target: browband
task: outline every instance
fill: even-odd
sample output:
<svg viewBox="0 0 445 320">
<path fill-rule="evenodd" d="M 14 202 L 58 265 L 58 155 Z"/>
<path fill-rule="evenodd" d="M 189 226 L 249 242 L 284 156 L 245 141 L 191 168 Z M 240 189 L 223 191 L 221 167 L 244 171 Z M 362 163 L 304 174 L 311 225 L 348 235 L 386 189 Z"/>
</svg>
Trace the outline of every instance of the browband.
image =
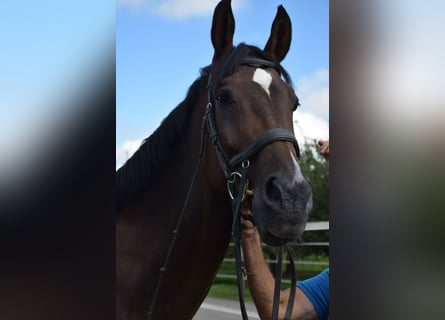
<svg viewBox="0 0 445 320">
<path fill-rule="evenodd" d="M 280 75 L 281 73 L 280 68 L 278 64 L 272 61 L 267 60 L 253 57 L 247 57 L 241 60 L 241 64 L 246 65 L 257 65 L 265 67 L 271 67 L 277 70 Z"/>
</svg>

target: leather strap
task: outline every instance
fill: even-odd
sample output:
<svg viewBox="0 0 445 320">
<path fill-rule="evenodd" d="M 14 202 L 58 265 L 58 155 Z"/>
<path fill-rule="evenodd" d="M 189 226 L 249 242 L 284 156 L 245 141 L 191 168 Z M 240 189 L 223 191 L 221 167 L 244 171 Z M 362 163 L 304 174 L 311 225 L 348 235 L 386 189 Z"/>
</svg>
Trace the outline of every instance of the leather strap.
<svg viewBox="0 0 445 320">
<path fill-rule="evenodd" d="M 211 141 L 215 149 L 218 160 L 226 178 L 228 179 L 232 171 L 228 165 L 229 161 L 229 158 L 225 152 L 220 142 L 219 136 L 216 129 L 215 124 L 213 110 L 213 105 L 209 102 L 206 108 L 204 120 L 205 120 Z"/>
<path fill-rule="evenodd" d="M 278 256 L 276 268 L 275 283 L 273 300 L 272 319 L 273 320 L 278 320 L 279 312 L 280 299 L 281 289 L 281 284 L 282 262 L 282 253 L 283 249 L 280 245 Z"/>
<path fill-rule="evenodd" d="M 282 73 L 278 64 L 272 61 L 267 60 L 253 57 L 245 57 L 241 62 L 241 64 L 246 65 L 258 65 L 264 67 L 271 67 L 275 69 L 280 75 Z"/>
<path fill-rule="evenodd" d="M 285 316 L 284 320 L 291 320 L 291 317 L 294 303 L 295 299 L 296 289 L 296 279 L 295 262 L 293 258 L 291 249 L 287 244 L 286 246 L 288 256 L 291 274 L 291 279 L 290 292 L 287 307 Z"/>
<path fill-rule="evenodd" d="M 257 138 L 247 149 L 236 155 L 230 159 L 228 165 L 230 168 L 234 168 L 241 163 L 246 160 L 250 160 L 254 157 L 266 146 L 276 141 L 289 141 L 293 143 L 296 150 L 297 158 L 300 158 L 300 153 L 298 143 L 293 133 L 285 129 L 279 128 L 274 128 L 266 132 Z"/>
<path fill-rule="evenodd" d="M 243 320 L 248 320 L 247 312 L 246 310 L 244 298 L 244 291 L 243 276 L 244 264 L 241 253 L 241 246 L 240 241 L 242 228 L 241 230 L 240 216 L 241 214 L 240 207 L 244 194 L 245 187 L 247 186 L 247 167 L 243 167 L 241 170 L 241 180 L 239 185 L 239 189 L 237 194 L 232 201 L 232 211 L 233 215 L 232 228 L 232 234 L 234 245 L 237 278 L 238 292 L 241 311 L 242 316 Z"/>
<path fill-rule="evenodd" d="M 276 141 L 287 141 L 292 142 L 295 147 L 297 158 L 301 157 L 298 143 L 294 135 L 291 131 L 281 128 L 275 128 L 267 131 L 256 139 L 247 149 L 237 154 L 231 158 L 227 155 L 220 141 L 215 124 L 214 117 L 213 105 L 209 102 L 206 108 L 204 120 L 205 120 L 209 135 L 216 152 L 218 160 L 225 176 L 228 179 L 231 173 L 245 160 L 251 160 L 266 146 Z"/>
</svg>

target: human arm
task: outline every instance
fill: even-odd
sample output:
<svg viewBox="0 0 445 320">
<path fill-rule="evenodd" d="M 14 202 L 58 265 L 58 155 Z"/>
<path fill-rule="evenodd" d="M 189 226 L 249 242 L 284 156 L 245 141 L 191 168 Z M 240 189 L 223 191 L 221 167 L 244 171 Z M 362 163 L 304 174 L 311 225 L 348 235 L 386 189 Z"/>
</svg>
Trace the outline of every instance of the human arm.
<svg viewBox="0 0 445 320">
<path fill-rule="evenodd" d="M 261 240 L 257 228 L 249 221 L 242 219 L 242 223 L 244 227 L 241 239 L 241 244 L 243 248 L 246 269 L 248 273 L 248 285 L 261 319 L 271 319 L 272 313 L 274 285 L 275 281 L 265 261 L 261 246 Z M 291 319 L 298 320 L 306 320 L 319 319 L 318 313 L 312 304 L 300 288 L 296 288 L 296 292 L 292 315 Z M 290 290 L 282 290 L 280 296 L 279 315 L 279 319 L 283 319 L 287 306 Z"/>
</svg>

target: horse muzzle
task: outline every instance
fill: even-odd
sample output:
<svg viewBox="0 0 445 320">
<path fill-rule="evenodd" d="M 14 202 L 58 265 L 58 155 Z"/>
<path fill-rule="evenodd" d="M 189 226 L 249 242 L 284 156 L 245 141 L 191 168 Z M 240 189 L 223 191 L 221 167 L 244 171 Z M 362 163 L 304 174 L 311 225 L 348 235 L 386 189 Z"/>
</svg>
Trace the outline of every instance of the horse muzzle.
<svg viewBox="0 0 445 320">
<path fill-rule="evenodd" d="M 278 246 L 298 239 L 304 231 L 309 213 L 312 208 L 312 194 L 309 182 L 305 179 L 301 181 L 292 181 L 271 176 L 266 181 L 266 183 L 261 186 L 254 192 L 257 196 L 253 198 L 252 207 L 257 225 L 263 241 L 269 245 Z"/>
</svg>

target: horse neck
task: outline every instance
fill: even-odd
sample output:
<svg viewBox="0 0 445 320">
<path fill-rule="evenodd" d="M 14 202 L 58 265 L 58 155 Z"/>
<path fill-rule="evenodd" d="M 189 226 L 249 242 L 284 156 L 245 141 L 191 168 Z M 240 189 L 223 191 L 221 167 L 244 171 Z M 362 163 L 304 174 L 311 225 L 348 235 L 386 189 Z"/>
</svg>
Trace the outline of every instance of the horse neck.
<svg viewBox="0 0 445 320">
<path fill-rule="evenodd" d="M 202 118 L 207 100 L 206 91 L 202 93 L 193 109 L 189 126 L 179 138 L 169 160 L 160 175 L 164 178 L 162 182 L 155 181 L 154 185 L 158 194 L 169 194 L 168 205 L 172 218 L 177 220 L 182 209 L 186 205 L 182 229 L 199 231 L 196 236 L 201 235 L 209 238 L 205 240 L 220 241 L 221 237 L 226 243 L 230 233 L 231 220 L 230 205 L 225 187 L 225 180 L 216 158 L 215 152 L 208 138 L 204 146 L 205 150 L 203 157 L 200 159 L 201 132 Z M 193 175 L 198 164 L 200 169 L 192 186 Z M 191 192 L 189 203 L 183 203 L 189 191 Z M 218 230 L 210 230 L 214 228 Z"/>
<path fill-rule="evenodd" d="M 179 148 L 175 152 L 175 159 L 181 159 L 182 165 L 177 167 L 178 176 L 183 177 L 180 185 L 186 186 L 182 191 L 184 199 L 186 194 L 191 189 L 190 207 L 189 212 L 193 212 L 195 217 L 199 217 L 208 221 L 213 221 L 221 225 L 230 220 L 230 203 L 227 195 L 224 176 L 216 157 L 215 151 L 206 133 L 202 136 L 201 128 L 205 104 L 206 106 L 207 96 L 205 91 L 194 107 L 189 127 Z M 204 152 L 200 160 L 200 153 L 202 139 L 204 139 Z M 193 175 L 196 169 L 198 170 L 196 178 L 192 186 Z M 224 214 L 216 214 L 221 212 Z"/>
<path fill-rule="evenodd" d="M 183 219 L 178 229 L 178 237 L 173 250 L 169 268 L 170 272 L 166 277 L 163 289 L 167 290 L 171 301 L 184 301 L 184 295 L 188 296 L 187 306 L 177 307 L 187 314 L 194 314 L 205 297 L 214 279 L 223 259 L 230 239 L 231 219 L 230 203 L 226 194 L 223 181 L 216 183 L 212 179 L 219 167 L 215 168 L 216 160 L 211 144 L 207 141 L 204 155 L 201 161 L 198 173 L 194 184 L 192 186 L 192 177 L 199 160 L 200 133 L 202 114 L 193 116 L 188 133 L 184 135 L 179 147 L 175 152 L 175 159 L 183 164 L 176 167 L 169 177 L 176 179 L 177 186 L 182 186 L 177 191 L 175 198 L 182 200 L 173 201 L 173 193 L 170 202 L 176 202 L 170 213 L 176 225 L 184 205 L 186 206 Z M 190 201 L 186 205 L 184 200 L 191 187 Z M 172 188 L 166 183 L 164 192 L 171 193 Z M 180 278 L 173 277 L 176 274 L 181 274 Z M 174 293 L 168 288 L 175 288 Z M 169 246 L 165 245 L 165 252 Z"/>
<path fill-rule="evenodd" d="M 217 160 L 211 143 L 207 140 L 206 149 L 195 183 L 191 185 L 192 176 L 199 159 L 201 121 L 206 101 L 204 94 L 195 107 L 189 126 L 172 147 L 171 155 L 154 179 L 149 184 L 141 200 L 126 208 L 118 217 L 117 230 L 118 284 L 128 291 L 136 290 L 142 294 L 138 296 L 139 312 L 143 314 L 150 302 L 151 295 L 154 291 L 159 274 L 159 268 L 164 262 L 173 237 L 172 232 L 177 226 L 187 193 L 191 187 L 191 193 L 168 264 L 157 303 L 156 311 L 165 318 L 190 318 L 198 308 L 208 291 L 222 261 L 230 239 L 231 218 L 230 203 L 225 190 L 222 171 L 218 174 Z M 138 257 L 137 263 L 130 264 L 135 269 L 128 275 L 128 264 L 134 257 Z M 184 296 L 189 297 L 184 305 Z M 135 281 L 128 282 L 128 276 Z M 176 306 L 173 310 L 170 305 Z M 121 305 L 125 303 L 119 300 Z"/>
</svg>

